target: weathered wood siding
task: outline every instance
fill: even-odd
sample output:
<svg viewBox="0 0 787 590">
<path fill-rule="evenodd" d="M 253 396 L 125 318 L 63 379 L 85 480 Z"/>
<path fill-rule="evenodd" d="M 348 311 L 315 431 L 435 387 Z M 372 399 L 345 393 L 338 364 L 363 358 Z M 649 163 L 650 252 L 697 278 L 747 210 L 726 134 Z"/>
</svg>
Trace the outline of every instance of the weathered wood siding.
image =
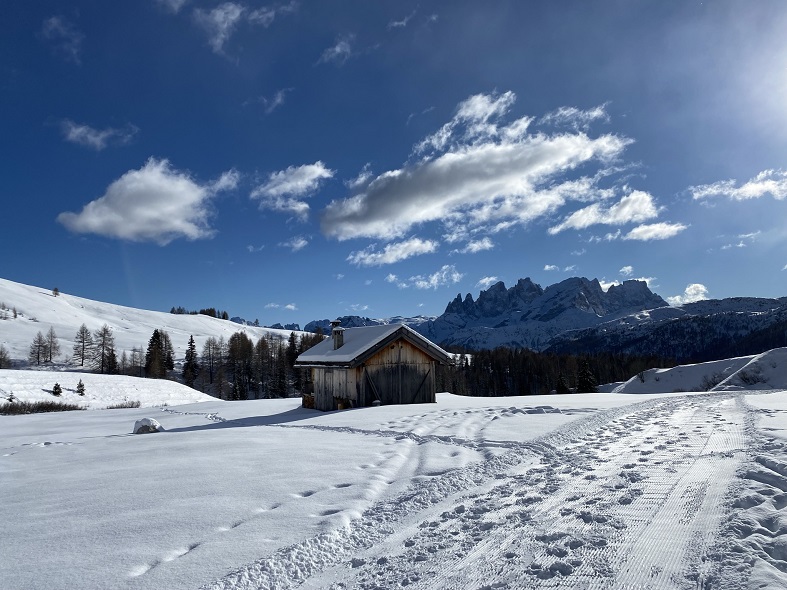
<svg viewBox="0 0 787 590">
<path fill-rule="evenodd" d="M 330 367 L 323 368 L 312 368 L 312 376 L 314 388 L 315 409 L 326 411 L 337 409 L 337 399 L 348 399 L 357 405 L 357 400 L 355 370 L 350 369 Z"/>
<path fill-rule="evenodd" d="M 378 397 L 382 405 L 397 404 L 426 403 L 435 401 L 436 386 L 434 376 L 434 361 L 427 355 L 404 339 L 400 339 L 389 345 L 368 359 L 356 374 L 359 384 L 359 405 L 371 405 Z"/>
</svg>

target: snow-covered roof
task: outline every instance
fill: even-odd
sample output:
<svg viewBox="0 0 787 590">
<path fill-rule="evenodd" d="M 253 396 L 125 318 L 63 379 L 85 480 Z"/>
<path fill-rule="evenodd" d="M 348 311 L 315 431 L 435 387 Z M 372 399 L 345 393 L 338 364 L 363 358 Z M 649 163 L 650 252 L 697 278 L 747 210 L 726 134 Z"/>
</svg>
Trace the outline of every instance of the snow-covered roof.
<svg viewBox="0 0 787 590">
<path fill-rule="evenodd" d="M 343 329 L 343 344 L 339 349 L 334 349 L 333 338 L 329 337 L 300 355 L 295 363 L 302 366 L 315 365 L 328 365 L 355 366 L 373 354 L 389 342 L 399 337 L 403 337 L 410 342 L 437 360 L 446 363 L 452 362 L 452 356 L 444 350 L 404 324 L 391 324 L 385 325 L 350 328 Z"/>
</svg>

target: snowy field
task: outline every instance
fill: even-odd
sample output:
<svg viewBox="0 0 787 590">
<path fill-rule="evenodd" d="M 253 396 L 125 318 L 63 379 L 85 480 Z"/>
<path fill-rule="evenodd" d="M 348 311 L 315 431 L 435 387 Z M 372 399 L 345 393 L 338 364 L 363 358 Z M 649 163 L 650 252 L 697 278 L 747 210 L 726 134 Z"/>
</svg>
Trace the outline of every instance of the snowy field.
<svg viewBox="0 0 787 590">
<path fill-rule="evenodd" d="M 298 400 L 211 401 L 175 406 L 0 417 L 0 580 L 6 589 L 267 588 L 588 588 L 787 588 L 787 390 L 744 390 L 735 385 L 710 393 L 626 393 L 506 398 L 466 398 L 440 393 L 436 404 L 370 408 L 324 413 L 299 408 Z M 130 435 L 135 420 L 154 417 L 166 430 L 157 434 Z M 146 380 L 145 403 L 171 394 L 168 382 Z M 0 386 L 7 392 L 18 377 L 10 370 L 0 374 Z M 785 370 L 776 363 L 771 380 Z"/>
</svg>

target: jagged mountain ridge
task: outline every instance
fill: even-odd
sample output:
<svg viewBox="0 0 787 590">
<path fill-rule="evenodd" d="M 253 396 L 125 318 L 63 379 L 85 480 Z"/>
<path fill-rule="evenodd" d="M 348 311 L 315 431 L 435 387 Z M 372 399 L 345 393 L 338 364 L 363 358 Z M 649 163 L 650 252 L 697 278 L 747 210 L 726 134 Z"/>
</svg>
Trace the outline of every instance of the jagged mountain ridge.
<svg viewBox="0 0 787 590">
<path fill-rule="evenodd" d="M 532 349 L 538 351 L 581 353 L 606 351 L 636 354 L 653 354 L 695 361 L 757 353 L 763 350 L 787 345 L 787 297 L 778 299 L 739 297 L 716 300 L 705 300 L 674 307 L 649 289 L 644 281 L 631 280 L 604 290 L 597 280 L 573 277 L 544 289 L 526 277 L 509 288 L 499 282 L 480 292 L 477 300 L 470 294 L 458 294 L 447 306 L 443 314 L 435 318 L 400 318 L 374 319 L 349 316 L 339 317 L 344 327 L 404 323 L 443 346 L 459 346 L 470 350 L 489 349 L 501 346 Z M 329 320 L 308 323 L 305 330 L 313 331 L 319 323 L 325 333 L 329 328 Z"/>
</svg>

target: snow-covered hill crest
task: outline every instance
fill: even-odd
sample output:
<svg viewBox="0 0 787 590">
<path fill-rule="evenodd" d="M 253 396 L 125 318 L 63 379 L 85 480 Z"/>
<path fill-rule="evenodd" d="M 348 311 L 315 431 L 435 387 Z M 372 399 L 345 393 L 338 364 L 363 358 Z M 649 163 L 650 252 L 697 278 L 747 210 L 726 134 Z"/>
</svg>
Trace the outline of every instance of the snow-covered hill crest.
<svg viewBox="0 0 787 590">
<path fill-rule="evenodd" d="M 25 285 L 0 278 L 0 342 L 9 352 L 15 366 L 25 364 L 31 343 L 38 332 L 47 333 L 50 328 L 54 328 L 62 351 L 56 361 L 64 362 L 71 354 L 74 336 L 83 323 L 93 332 L 107 324 L 112 330 L 118 356 L 135 348 L 145 349 L 154 329 L 165 329 L 170 336 L 174 349 L 176 362 L 183 358 L 190 335 L 194 338 L 199 351 L 209 337 L 228 339 L 234 332 L 243 331 L 253 340 L 270 335 L 277 338 L 288 338 L 290 331 L 244 325 L 203 315 L 183 315 L 144 310 L 95 301 L 64 293 L 54 295 L 51 290 Z"/>
</svg>

